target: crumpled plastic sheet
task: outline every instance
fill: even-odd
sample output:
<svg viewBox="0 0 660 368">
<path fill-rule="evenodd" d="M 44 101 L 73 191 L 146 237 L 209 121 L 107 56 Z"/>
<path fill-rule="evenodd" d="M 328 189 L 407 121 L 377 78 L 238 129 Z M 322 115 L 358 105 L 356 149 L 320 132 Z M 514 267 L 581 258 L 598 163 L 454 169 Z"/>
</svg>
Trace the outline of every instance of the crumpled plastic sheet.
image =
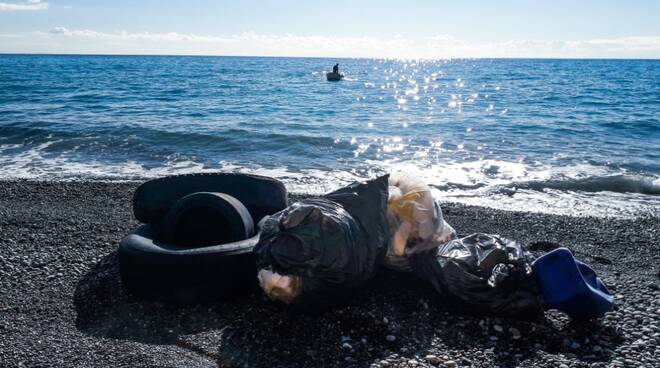
<svg viewBox="0 0 660 368">
<path fill-rule="evenodd" d="M 477 313 L 518 317 L 534 317 L 543 311 L 543 301 L 533 276 L 531 266 L 534 257 L 518 243 L 496 235 L 476 233 L 463 238 L 453 240 L 435 249 L 416 254 L 410 257 L 411 268 L 416 275 L 429 281 L 444 300 Z"/>
</svg>

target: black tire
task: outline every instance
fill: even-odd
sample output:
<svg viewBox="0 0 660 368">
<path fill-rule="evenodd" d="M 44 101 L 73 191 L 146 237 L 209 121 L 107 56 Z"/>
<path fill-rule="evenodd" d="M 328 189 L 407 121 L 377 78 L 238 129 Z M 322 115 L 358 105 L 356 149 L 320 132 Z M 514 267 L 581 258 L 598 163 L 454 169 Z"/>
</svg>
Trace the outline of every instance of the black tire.
<svg viewBox="0 0 660 368">
<path fill-rule="evenodd" d="M 191 247 L 204 246 L 242 241 L 254 235 L 254 223 L 250 214 L 244 205 L 234 197 L 223 193 L 200 192 L 190 194 L 178 200 L 168 211 L 163 222 L 162 231 L 162 239 L 180 246 Z"/>
<path fill-rule="evenodd" d="M 257 272 L 252 251 L 259 238 L 258 234 L 246 240 L 230 243 L 204 247 L 190 248 L 160 242 L 154 239 L 155 233 L 150 225 L 141 225 L 122 240 L 119 250 L 119 260 L 121 277 L 124 284 L 131 293 L 145 299 L 186 304 L 211 301 L 248 293 L 257 289 Z"/>
<path fill-rule="evenodd" d="M 140 185 L 134 193 L 133 202 L 133 209 L 136 219 L 144 223 L 158 223 L 162 222 L 168 210 L 176 201 L 189 194 L 197 192 L 215 192 L 226 193 L 239 200 L 249 211 L 255 224 L 265 216 L 270 215 L 287 207 L 287 190 L 280 181 L 266 177 L 246 174 L 224 173 L 206 173 L 204 174 L 196 174 L 178 175 L 151 180 Z"/>
</svg>

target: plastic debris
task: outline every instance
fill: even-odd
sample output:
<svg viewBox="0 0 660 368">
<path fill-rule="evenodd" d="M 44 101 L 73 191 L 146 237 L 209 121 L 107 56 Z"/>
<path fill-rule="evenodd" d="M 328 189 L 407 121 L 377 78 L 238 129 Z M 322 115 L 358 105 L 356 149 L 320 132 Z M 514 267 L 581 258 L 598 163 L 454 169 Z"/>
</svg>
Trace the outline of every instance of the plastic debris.
<svg viewBox="0 0 660 368">
<path fill-rule="evenodd" d="M 269 217 L 262 224 L 262 232 L 255 250 L 258 271 L 264 281 L 262 287 L 269 297 L 294 305 L 328 305 L 348 297 L 350 292 L 363 286 L 371 278 L 382 263 L 389 242 L 389 230 L 386 215 L 388 175 L 365 183 L 355 183 L 319 198 L 300 201 Z M 297 285 L 297 292 L 289 292 L 293 284 Z M 288 277 L 295 279 L 282 279 Z"/>
<path fill-rule="evenodd" d="M 452 227 L 444 221 L 440 206 L 433 197 L 429 186 L 419 178 L 405 173 L 393 173 L 389 179 L 389 192 L 387 214 L 391 236 L 390 243 L 385 262 L 387 267 L 401 271 L 411 271 L 408 259 L 410 255 L 436 248 L 440 245 L 456 238 L 456 233 Z"/>
<path fill-rule="evenodd" d="M 538 258 L 532 265 L 533 271 L 544 299 L 551 307 L 561 310 L 574 319 L 582 319 L 597 318 L 602 316 L 611 309 L 614 303 L 614 298 L 603 283 L 601 279 L 596 276 L 595 271 L 585 264 L 575 259 L 570 251 L 566 248 L 558 248 Z"/>
<path fill-rule="evenodd" d="M 263 269 L 258 272 L 258 278 L 260 286 L 262 289 L 271 300 L 278 300 L 288 304 L 292 302 L 299 294 L 301 289 L 301 281 L 299 276 L 283 276 L 266 269 Z"/>
<path fill-rule="evenodd" d="M 436 249 L 414 255 L 409 259 L 414 273 L 430 282 L 443 298 L 450 302 L 478 313 L 518 317 L 538 315 L 543 309 L 543 302 L 532 273 L 531 264 L 533 257 L 520 244 L 498 236 L 478 233 L 463 238 L 453 240 Z"/>
</svg>

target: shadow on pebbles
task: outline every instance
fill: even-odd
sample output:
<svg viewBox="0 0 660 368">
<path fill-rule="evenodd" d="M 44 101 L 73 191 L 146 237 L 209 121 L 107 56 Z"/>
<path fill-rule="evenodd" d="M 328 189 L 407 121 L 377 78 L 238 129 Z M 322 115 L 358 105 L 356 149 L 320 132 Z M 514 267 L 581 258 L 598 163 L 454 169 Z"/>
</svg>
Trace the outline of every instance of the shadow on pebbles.
<svg viewBox="0 0 660 368">
<path fill-rule="evenodd" d="M 256 292 L 230 301 L 188 306 L 175 306 L 137 299 L 128 293 L 121 283 L 115 251 L 94 266 L 77 284 L 74 299 L 77 314 L 76 325 L 79 330 L 94 337 L 132 341 L 150 345 L 179 347 L 183 352 L 176 361 L 156 363 L 163 366 L 282 366 L 383 366 L 532 366 L 605 366 L 611 363 L 615 350 L 624 340 L 616 327 L 610 324 L 611 316 L 603 320 L 574 324 L 560 313 L 550 312 L 535 322 L 466 315 L 455 309 L 443 308 L 431 289 L 410 276 L 385 272 L 380 274 L 364 294 L 356 296 L 348 305 L 317 312 L 295 312 L 271 302 Z"/>
</svg>

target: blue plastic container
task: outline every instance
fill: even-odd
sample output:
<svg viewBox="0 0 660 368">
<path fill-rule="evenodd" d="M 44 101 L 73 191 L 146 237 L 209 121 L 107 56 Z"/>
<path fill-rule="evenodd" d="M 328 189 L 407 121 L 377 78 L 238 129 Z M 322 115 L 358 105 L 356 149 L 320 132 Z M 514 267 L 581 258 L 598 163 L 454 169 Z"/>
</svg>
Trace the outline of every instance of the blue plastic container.
<svg viewBox="0 0 660 368">
<path fill-rule="evenodd" d="M 584 319 L 601 317 L 613 307 L 613 297 L 602 282 L 590 267 L 574 258 L 571 252 L 565 248 L 559 248 L 537 259 L 532 265 L 533 272 L 544 299 L 551 307 L 561 310 L 574 319 Z"/>
</svg>

